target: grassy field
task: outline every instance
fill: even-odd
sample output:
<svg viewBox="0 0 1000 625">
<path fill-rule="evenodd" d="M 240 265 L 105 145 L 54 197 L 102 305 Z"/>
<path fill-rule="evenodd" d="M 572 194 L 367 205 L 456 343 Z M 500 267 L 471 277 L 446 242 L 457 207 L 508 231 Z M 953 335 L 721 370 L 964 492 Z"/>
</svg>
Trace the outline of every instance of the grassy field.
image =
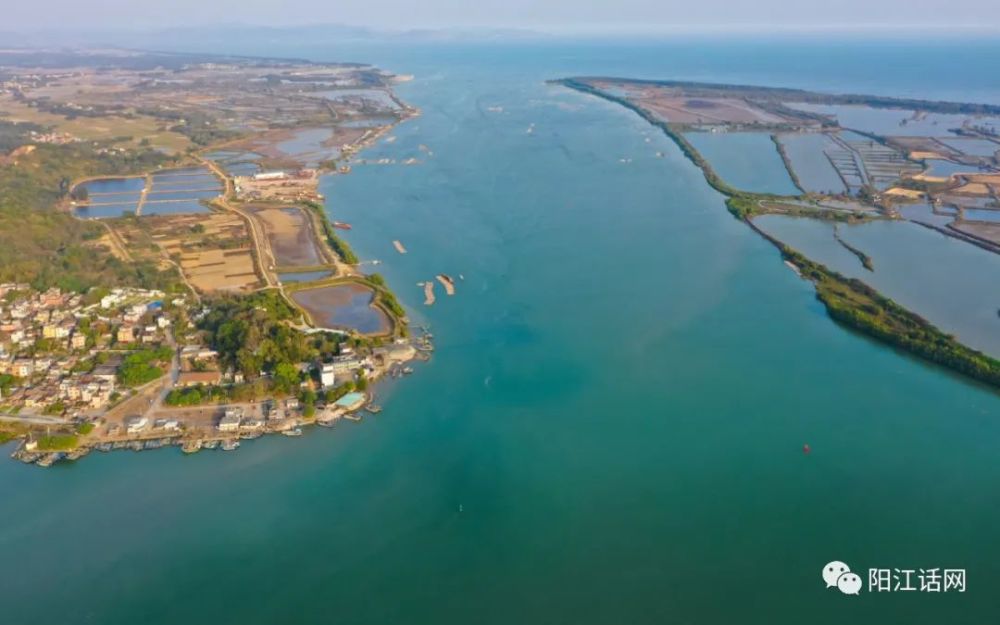
<svg viewBox="0 0 1000 625">
<path fill-rule="evenodd" d="M 126 136 L 132 137 L 131 144 L 136 145 L 144 138 L 149 139 L 151 147 L 164 150 L 170 153 L 184 152 L 191 144 L 190 140 L 183 135 L 164 129 L 163 123 L 151 117 L 138 115 L 131 119 L 123 117 L 113 116 L 98 118 L 80 117 L 71 120 L 59 115 L 40 111 L 16 101 L 10 96 L 0 96 L 0 117 L 10 121 L 29 122 L 52 127 L 54 131 L 65 132 L 85 140 L 106 140 Z"/>
</svg>

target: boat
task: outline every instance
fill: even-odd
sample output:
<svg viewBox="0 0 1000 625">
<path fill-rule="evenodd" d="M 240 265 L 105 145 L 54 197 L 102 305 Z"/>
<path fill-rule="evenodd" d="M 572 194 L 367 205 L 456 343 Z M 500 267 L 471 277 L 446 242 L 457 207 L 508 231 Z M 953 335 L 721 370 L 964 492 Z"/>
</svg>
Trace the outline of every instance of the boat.
<svg viewBox="0 0 1000 625">
<path fill-rule="evenodd" d="M 84 447 L 82 448 L 78 448 L 72 451 L 67 454 L 66 458 L 73 461 L 78 460 L 82 458 L 88 454 L 91 449 Z"/>
<path fill-rule="evenodd" d="M 295 427 L 295 428 L 283 431 L 282 434 L 289 437 L 297 437 L 302 435 L 304 433 L 300 427 Z"/>
<path fill-rule="evenodd" d="M 333 227 L 338 229 L 345 230 L 351 230 L 352 226 L 348 223 L 336 221 L 332 222 Z"/>
<path fill-rule="evenodd" d="M 374 414 L 378 414 L 382 411 L 382 407 L 374 403 L 370 403 L 366 408 L 367 412 Z"/>
<path fill-rule="evenodd" d="M 263 435 L 261 432 L 253 432 L 251 433 L 245 433 L 240 435 L 240 439 L 245 440 L 253 440 L 259 438 Z"/>
<path fill-rule="evenodd" d="M 342 416 L 347 419 L 352 421 L 359 422 L 362 420 L 361 416 L 356 414 L 351 413 L 347 413 Z"/>
<path fill-rule="evenodd" d="M 415 370 L 411 367 L 407 366 L 402 368 L 402 372 L 404 375 L 408 375 L 413 373 L 414 371 Z"/>
<path fill-rule="evenodd" d="M 113 448 L 113 444 L 108 442 L 100 444 L 95 448 L 101 452 L 110 452 Z"/>
<path fill-rule="evenodd" d="M 316 424 L 321 427 L 330 428 L 334 427 L 335 423 L 333 420 L 317 420 Z"/>
<path fill-rule="evenodd" d="M 184 442 L 181 448 L 183 453 L 188 454 L 194 453 L 198 451 L 202 448 L 202 442 L 199 440 L 195 440 L 193 441 L 188 441 Z"/>
<path fill-rule="evenodd" d="M 236 450 L 240 445 L 240 441 L 233 439 L 222 442 L 221 447 L 222 451 L 231 451 Z"/>
<path fill-rule="evenodd" d="M 144 449 L 144 443 L 141 441 L 133 441 L 127 444 L 128 448 L 134 451 L 140 451 Z"/>
<path fill-rule="evenodd" d="M 202 448 L 211 450 L 215 449 L 219 447 L 219 440 L 210 440 L 206 441 L 202 444 Z"/>
<path fill-rule="evenodd" d="M 37 461 L 37 465 L 44 467 L 49 467 L 60 460 L 64 458 L 64 454 L 56 452 L 57 453 L 50 453 L 44 456 L 44 457 Z"/>
</svg>

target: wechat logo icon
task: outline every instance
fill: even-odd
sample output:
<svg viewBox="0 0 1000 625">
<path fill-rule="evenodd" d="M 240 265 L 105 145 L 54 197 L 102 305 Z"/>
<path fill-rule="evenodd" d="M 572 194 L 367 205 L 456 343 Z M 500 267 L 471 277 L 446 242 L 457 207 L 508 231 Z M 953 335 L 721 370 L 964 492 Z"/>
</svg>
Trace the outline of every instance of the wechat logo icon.
<svg viewBox="0 0 1000 625">
<path fill-rule="evenodd" d="M 822 576 L 827 588 L 837 587 L 843 594 L 852 595 L 859 595 L 862 585 L 861 577 L 852 572 L 847 564 L 839 561 L 831 561 L 822 569 Z"/>
</svg>

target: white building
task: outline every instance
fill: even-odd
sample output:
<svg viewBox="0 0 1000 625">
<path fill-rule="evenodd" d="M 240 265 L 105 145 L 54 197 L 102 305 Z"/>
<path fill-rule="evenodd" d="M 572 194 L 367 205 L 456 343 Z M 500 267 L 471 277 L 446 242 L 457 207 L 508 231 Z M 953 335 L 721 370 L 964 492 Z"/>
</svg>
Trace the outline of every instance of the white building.
<svg viewBox="0 0 1000 625">
<path fill-rule="evenodd" d="M 134 417 L 127 420 L 126 425 L 126 430 L 128 434 L 133 434 L 138 433 L 146 429 L 148 425 L 148 419 L 145 417 Z"/>
<path fill-rule="evenodd" d="M 336 376 L 336 372 L 333 364 L 329 363 L 325 363 L 321 365 L 320 372 L 320 376 L 321 386 L 324 388 L 331 388 L 335 386 Z"/>
<path fill-rule="evenodd" d="M 219 420 L 218 429 L 220 432 L 235 431 L 239 429 L 242 417 L 242 410 L 230 408 L 226 410 L 225 415 Z"/>
</svg>

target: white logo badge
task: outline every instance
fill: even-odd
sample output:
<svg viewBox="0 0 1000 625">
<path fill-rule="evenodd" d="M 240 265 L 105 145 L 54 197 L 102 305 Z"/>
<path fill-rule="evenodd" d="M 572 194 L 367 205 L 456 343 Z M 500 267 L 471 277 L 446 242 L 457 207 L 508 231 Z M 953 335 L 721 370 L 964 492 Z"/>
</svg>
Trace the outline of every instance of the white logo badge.
<svg viewBox="0 0 1000 625">
<path fill-rule="evenodd" d="M 861 577 L 851 572 L 850 567 L 842 561 L 831 561 L 823 569 L 822 576 L 827 588 L 837 587 L 843 594 L 858 595 L 862 585 Z"/>
</svg>

